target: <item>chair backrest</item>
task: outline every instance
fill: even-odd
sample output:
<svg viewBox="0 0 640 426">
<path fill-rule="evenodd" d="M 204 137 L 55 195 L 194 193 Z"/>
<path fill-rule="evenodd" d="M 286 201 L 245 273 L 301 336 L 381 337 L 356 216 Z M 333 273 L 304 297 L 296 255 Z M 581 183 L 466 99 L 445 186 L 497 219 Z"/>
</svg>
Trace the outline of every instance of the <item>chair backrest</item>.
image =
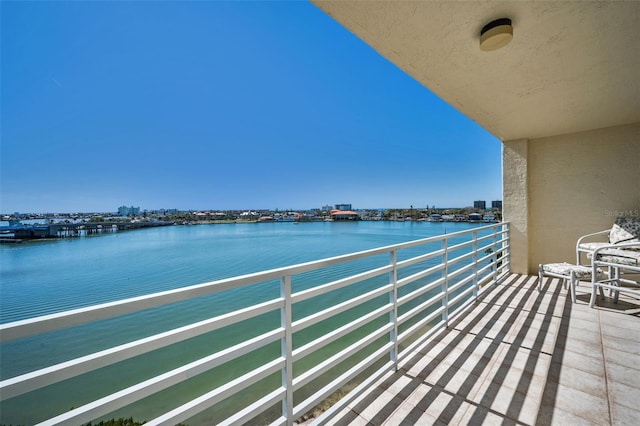
<svg viewBox="0 0 640 426">
<path fill-rule="evenodd" d="M 609 242 L 613 244 L 635 242 L 640 242 L 640 217 L 634 216 L 626 216 L 617 218 L 609 234 Z"/>
</svg>

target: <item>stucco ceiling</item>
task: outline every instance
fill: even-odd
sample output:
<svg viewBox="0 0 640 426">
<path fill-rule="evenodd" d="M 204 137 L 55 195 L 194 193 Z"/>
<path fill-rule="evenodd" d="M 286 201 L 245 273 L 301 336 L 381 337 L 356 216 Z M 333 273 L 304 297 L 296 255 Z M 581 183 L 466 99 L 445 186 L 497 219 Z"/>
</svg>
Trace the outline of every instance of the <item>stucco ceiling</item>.
<svg viewBox="0 0 640 426">
<path fill-rule="evenodd" d="M 631 123 L 640 121 L 640 1 L 609 2 L 577 1 L 370 1 L 354 0 L 334 1 L 312 0 L 314 4 L 445 101 L 502 140 L 531 139 Z M 511 18 L 513 23 L 513 41 L 504 48 L 489 53 L 479 50 L 479 34 L 483 26 L 492 20 L 504 17 Z"/>
</svg>

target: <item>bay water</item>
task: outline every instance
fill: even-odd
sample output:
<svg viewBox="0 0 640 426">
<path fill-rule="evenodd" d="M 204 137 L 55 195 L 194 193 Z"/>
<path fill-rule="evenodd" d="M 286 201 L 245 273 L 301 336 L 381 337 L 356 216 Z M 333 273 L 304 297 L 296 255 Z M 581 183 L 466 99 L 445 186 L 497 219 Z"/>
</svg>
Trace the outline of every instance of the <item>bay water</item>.
<svg viewBox="0 0 640 426">
<path fill-rule="evenodd" d="M 29 242 L 0 246 L 0 323 L 8 322 L 220 279 L 463 230 L 479 225 L 466 223 L 361 221 L 355 222 L 270 223 L 225 224 L 161 227 L 87 237 Z M 278 297 L 279 283 L 271 282 L 156 308 L 143 312 L 8 342 L 0 346 L 0 376 L 3 380 L 21 374 L 237 309 L 252 303 Z M 274 312 L 223 330 L 206 334 L 155 352 L 134 358 L 26 395 L 4 401 L 0 407 L 0 424 L 31 424 L 158 374 L 274 328 L 280 323 L 279 313 Z M 233 367 L 218 368 L 139 403 L 124 408 L 108 417 L 123 416 L 145 420 L 205 392 L 215 384 L 250 370 L 256 358 L 267 359 L 279 356 L 279 343 L 237 360 Z M 190 425 L 215 423 L 224 412 L 224 406 L 189 421 Z M 298 289 L 330 281 L 329 271 L 322 276 L 310 276 L 299 281 Z M 322 322 L 302 342 L 323 334 Z M 343 300 L 352 297 L 347 290 L 338 296 Z M 279 384 L 279 375 L 267 381 Z M 125 377 L 118 373 L 125 369 Z"/>
</svg>

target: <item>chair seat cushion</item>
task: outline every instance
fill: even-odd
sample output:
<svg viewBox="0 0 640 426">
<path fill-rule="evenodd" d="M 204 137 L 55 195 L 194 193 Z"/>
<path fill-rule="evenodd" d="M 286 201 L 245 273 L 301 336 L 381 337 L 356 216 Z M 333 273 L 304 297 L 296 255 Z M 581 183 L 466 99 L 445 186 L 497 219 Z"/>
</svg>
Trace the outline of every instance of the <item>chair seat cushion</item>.
<svg viewBox="0 0 640 426">
<path fill-rule="evenodd" d="M 608 245 L 610 245 L 610 243 L 606 242 L 586 242 L 588 243 L 583 243 L 579 244 L 579 249 L 587 250 L 592 251 L 598 248 Z"/>
<path fill-rule="evenodd" d="M 571 264 L 566 262 L 561 263 L 557 263 L 545 264 L 541 265 L 542 271 L 558 275 L 570 277 L 571 271 L 575 273 L 576 278 L 586 278 L 591 276 L 592 269 L 589 267 Z"/>
<path fill-rule="evenodd" d="M 598 256 L 597 260 L 612 263 L 623 265 L 634 266 L 640 266 L 640 251 L 635 250 L 612 248 L 608 248 L 602 250 L 598 252 Z M 589 257 L 593 257 L 590 254 Z"/>
</svg>

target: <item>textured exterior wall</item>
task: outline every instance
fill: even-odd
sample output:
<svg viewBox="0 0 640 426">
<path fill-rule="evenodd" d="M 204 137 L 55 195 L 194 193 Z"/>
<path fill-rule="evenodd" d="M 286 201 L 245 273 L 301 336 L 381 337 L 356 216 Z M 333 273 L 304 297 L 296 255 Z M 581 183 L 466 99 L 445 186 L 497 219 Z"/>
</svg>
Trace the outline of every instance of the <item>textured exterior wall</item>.
<svg viewBox="0 0 640 426">
<path fill-rule="evenodd" d="M 562 261 L 575 262 L 575 244 L 578 236 L 610 228 L 617 215 L 640 215 L 640 123 L 525 141 L 504 142 L 503 155 L 504 217 L 512 222 L 512 268 L 514 272 L 536 274 L 537 264 Z M 528 260 L 525 269 L 519 252 L 526 253 Z"/>
<path fill-rule="evenodd" d="M 502 154 L 503 167 L 503 219 L 510 221 L 510 238 L 511 268 L 513 272 L 522 273 L 527 273 L 528 265 L 528 176 L 528 139 L 504 142 Z"/>
</svg>

